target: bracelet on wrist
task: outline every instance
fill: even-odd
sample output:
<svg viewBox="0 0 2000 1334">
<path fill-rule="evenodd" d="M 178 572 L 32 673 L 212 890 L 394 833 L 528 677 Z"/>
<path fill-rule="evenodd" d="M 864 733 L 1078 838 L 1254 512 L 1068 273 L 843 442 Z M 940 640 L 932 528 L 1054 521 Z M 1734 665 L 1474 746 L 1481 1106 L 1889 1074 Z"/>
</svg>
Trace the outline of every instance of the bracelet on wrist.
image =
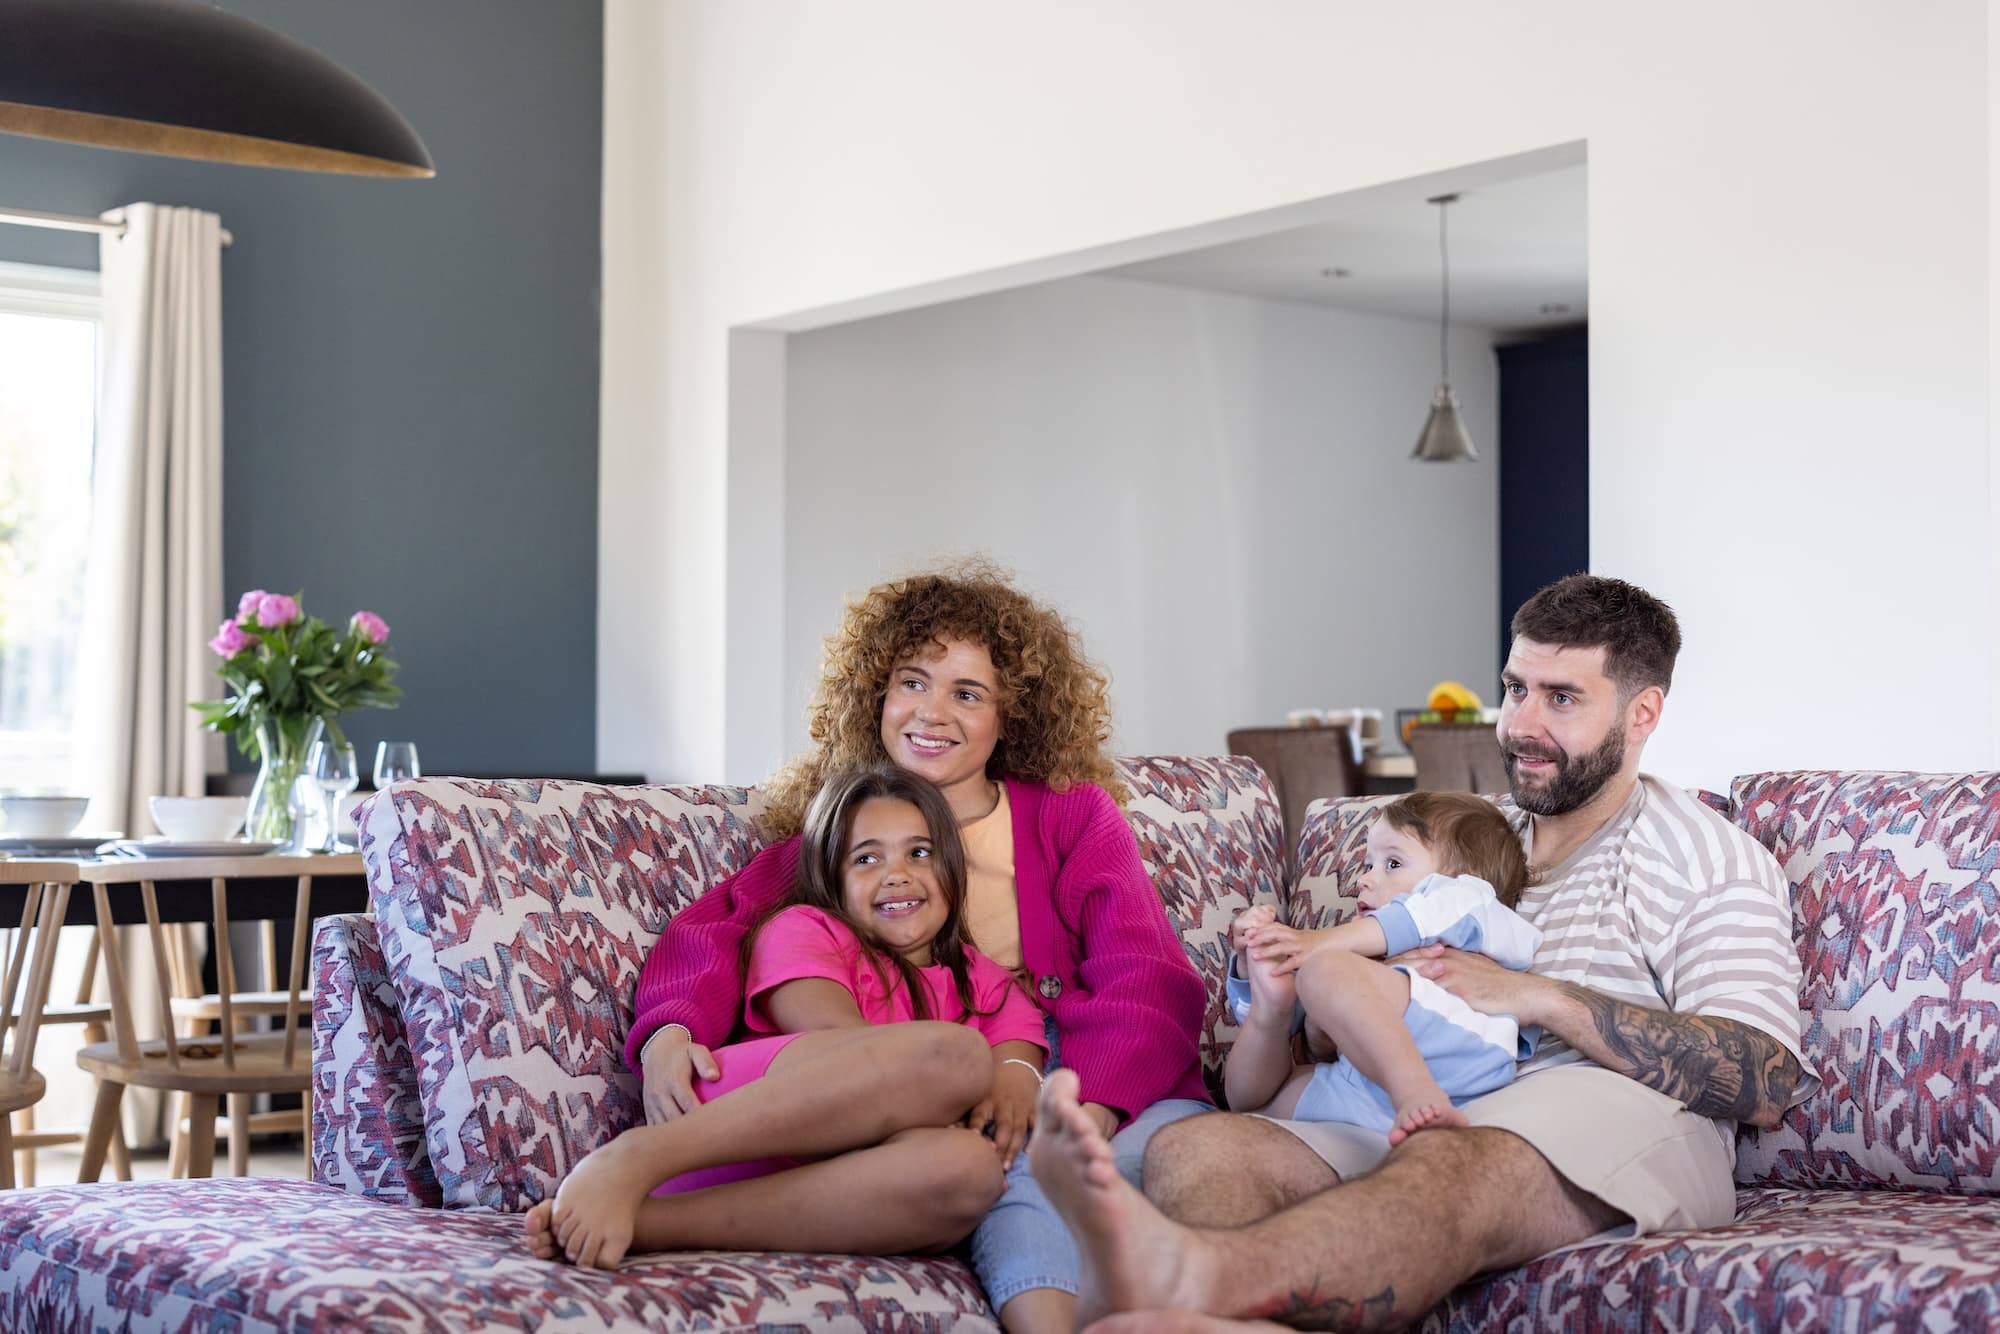
<svg viewBox="0 0 2000 1334">
<path fill-rule="evenodd" d="M 678 1030 L 686 1042 L 692 1043 L 692 1033 L 686 1026 L 677 1022 L 671 1022 L 662 1026 L 649 1036 L 642 1045 L 640 1053 L 640 1062 L 643 1066 L 647 1054 L 654 1042 L 670 1031 Z"/>
<path fill-rule="evenodd" d="M 1042 1071 L 1029 1061 L 1019 1058 L 1005 1058 L 999 1063 L 1003 1065 L 1010 1064 L 1021 1066 L 1029 1070 L 1037 1080 L 1039 1087 L 1044 1081 Z"/>
</svg>

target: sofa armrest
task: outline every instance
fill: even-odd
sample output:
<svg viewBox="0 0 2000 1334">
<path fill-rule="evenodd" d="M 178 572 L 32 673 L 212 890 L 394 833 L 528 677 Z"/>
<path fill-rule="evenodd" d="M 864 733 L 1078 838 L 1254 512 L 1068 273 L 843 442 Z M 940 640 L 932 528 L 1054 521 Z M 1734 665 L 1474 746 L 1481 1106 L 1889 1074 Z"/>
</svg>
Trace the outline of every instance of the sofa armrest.
<svg viewBox="0 0 2000 1334">
<path fill-rule="evenodd" d="M 428 1157 L 418 1085 L 403 1022 L 372 918 L 363 913 L 325 917 L 316 924 L 312 952 L 313 977 L 311 1166 L 314 1181 L 377 1200 L 430 1207 L 441 1207 L 442 1195 Z"/>
</svg>

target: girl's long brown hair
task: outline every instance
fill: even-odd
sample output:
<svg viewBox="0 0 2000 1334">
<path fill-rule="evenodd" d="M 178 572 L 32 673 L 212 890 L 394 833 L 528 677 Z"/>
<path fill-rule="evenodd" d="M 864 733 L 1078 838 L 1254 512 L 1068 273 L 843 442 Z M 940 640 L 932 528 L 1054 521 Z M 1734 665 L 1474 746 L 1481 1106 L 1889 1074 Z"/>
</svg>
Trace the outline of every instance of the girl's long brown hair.
<svg viewBox="0 0 2000 1334">
<path fill-rule="evenodd" d="M 867 800 L 881 798 L 906 801 L 919 809 L 929 834 L 936 877 L 946 905 L 946 919 L 932 942 L 933 961 L 950 968 L 962 1011 L 953 1021 L 994 1012 L 976 1008 L 969 976 L 963 915 L 967 879 L 966 862 L 956 819 L 943 793 L 924 777 L 891 764 L 836 773 L 823 784 L 807 808 L 801 833 L 802 842 L 791 894 L 772 909 L 745 938 L 741 965 L 745 974 L 756 939 L 770 919 L 790 906 L 810 906 L 843 923 L 859 940 L 885 989 L 894 993 L 886 967 L 893 965 L 910 997 L 916 1019 L 933 1019 L 927 988 L 915 966 L 847 912 L 843 890 L 845 857 L 855 811 Z"/>
</svg>

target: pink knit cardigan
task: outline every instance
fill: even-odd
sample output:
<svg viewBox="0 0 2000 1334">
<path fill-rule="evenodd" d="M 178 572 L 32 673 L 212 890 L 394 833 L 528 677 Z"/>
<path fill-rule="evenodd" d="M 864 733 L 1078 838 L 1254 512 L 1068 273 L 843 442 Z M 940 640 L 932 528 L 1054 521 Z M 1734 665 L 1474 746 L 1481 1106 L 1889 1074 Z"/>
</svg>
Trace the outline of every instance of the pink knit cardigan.
<svg viewBox="0 0 2000 1334">
<path fill-rule="evenodd" d="M 1083 1098 L 1132 1116 L 1164 1097 L 1209 1100 L 1200 1072 L 1198 1036 L 1205 1009 L 1204 987 L 1168 922 L 1139 856 L 1136 839 L 1110 795 L 1090 784 L 1066 792 L 1008 778 L 1023 960 L 1035 983 L 1036 1000 L 1056 1019 L 1062 1064 L 1079 1075 Z M 712 1047 L 728 1039 L 741 1013 L 743 983 L 739 952 L 746 932 L 790 889 L 800 847 L 797 837 L 764 849 L 741 871 L 703 894 L 672 919 L 642 968 L 625 1055 L 636 1072 L 645 1040 L 666 1023 L 685 1024 L 696 1042 Z"/>
</svg>

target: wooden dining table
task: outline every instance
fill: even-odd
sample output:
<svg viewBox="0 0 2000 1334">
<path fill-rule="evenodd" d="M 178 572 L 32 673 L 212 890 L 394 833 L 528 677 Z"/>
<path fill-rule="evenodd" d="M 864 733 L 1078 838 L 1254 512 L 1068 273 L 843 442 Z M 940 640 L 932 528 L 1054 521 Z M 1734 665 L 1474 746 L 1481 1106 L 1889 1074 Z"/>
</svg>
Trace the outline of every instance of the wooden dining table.
<svg viewBox="0 0 2000 1334">
<path fill-rule="evenodd" d="M 139 884 L 153 881 L 161 922 L 209 922 L 212 916 L 214 882 L 225 883 L 233 920 L 291 920 L 295 914 L 298 877 L 311 876 L 310 918 L 368 910 L 366 888 L 359 853 L 292 855 L 267 854 L 252 857 L 35 859 L 39 862 L 73 862 L 83 883 L 105 885 L 112 924 L 144 925 L 147 920 Z M 92 893 L 71 894 L 64 917 L 64 925 L 100 925 Z M 26 885 L 0 883 L 0 919 L 18 916 L 27 895 Z"/>
<path fill-rule="evenodd" d="M 331 854 L 153 858 L 119 856 L 69 861 L 76 882 L 62 913 L 63 925 L 95 927 L 109 985 L 112 1026 L 121 1056 L 139 1061 L 139 1025 L 112 927 L 141 927 L 138 948 L 149 942 L 162 980 L 171 969 L 160 928 L 174 923 L 206 923 L 216 931 L 212 941 L 224 1030 L 231 1029 L 228 998 L 236 989 L 227 926 L 243 922 L 290 923 L 289 990 L 296 999 L 287 1020 L 308 1021 L 311 983 L 303 977 L 312 919 L 367 909 L 367 892 L 359 854 Z M 80 1181 L 95 1181 L 101 1168 L 117 1106 L 102 1083 L 79 1174 Z M 0 874 L 0 921 L 25 909 L 29 887 Z M 213 1140 L 194 1145 L 194 1174 L 205 1175 Z M 242 1136 L 231 1135 L 231 1156 L 240 1169 L 248 1145 Z M 286 1041 L 285 1067 L 295 1060 L 294 1042 Z M 178 1048 L 187 1039 L 167 1038 Z"/>
</svg>

